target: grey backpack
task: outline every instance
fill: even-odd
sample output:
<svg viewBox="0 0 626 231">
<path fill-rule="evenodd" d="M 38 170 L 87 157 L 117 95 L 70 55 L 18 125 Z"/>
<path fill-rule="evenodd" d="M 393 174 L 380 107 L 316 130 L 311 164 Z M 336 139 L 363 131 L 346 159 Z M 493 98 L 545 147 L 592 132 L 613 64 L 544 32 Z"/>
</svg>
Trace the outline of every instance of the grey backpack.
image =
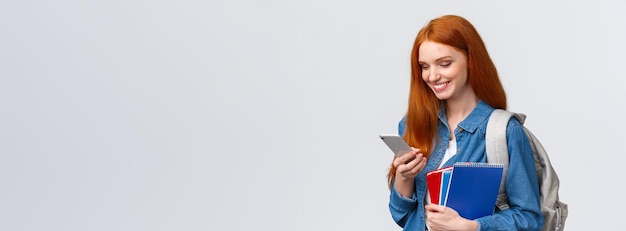
<svg viewBox="0 0 626 231">
<path fill-rule="evenodd" d="M 506 130 L 509 119 L 513 117 L 521 123 L 530 142 L 532 151 L 533 151 L 538 178 L 540 194 L 541 208 L 544 220 L 543 231 L 562 231 L 568 214 L 568 205 L 559 200 L 558 189 L 559 191 L 559 179 L 551 164 L 546 151 L 539 141 L 527 128 L 523 126 L 526 115 L 519 113 L 514 113 L 506 110 L 496 109 L 491 115 L 487 126 L 486 135 L 486 151 L 488 162 L 503 163 L 504 167 L 503 176 L 506 176 L 508 168 L 509 159 L 506 136 Z M 509 209 L 508 198 L 505 189 L 505 185 L 506 177 L 502 177 L 500 188 L 496 205 L 500 210 Z"/>
</svg>

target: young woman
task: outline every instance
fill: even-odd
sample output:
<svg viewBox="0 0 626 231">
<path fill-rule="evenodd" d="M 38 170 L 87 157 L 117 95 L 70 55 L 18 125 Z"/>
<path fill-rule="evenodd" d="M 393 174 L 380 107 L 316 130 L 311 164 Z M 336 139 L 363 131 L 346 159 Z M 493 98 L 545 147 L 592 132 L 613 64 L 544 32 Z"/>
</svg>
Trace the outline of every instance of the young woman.
<svg viewBox="0 0 626 231">
<path fill-rule="evenodd" d="M 426 181 L 426 173 L 437 168 L 449 166 L 456 162 L 487 162 L 485 151 L 485 138 L 486 126 L 490 115 L 494 108 L 507 109 L 506 96 L 495 67 L 480 36 L 472 24 L 462 17 L 451 15 L 446 15 L 430 21 L 417 35 L 411 56 L 411 76 L 408 109 L 405 117 L 399 122 L 399 132 L 408 144 L 414 147 L 412 152 L 394 159 L 388 175 L 390 194 L 389 206 L 392 217 L 398 225 L 407 230 L 541 230 L 543 223 L 541 211 L 538 185 L 533 156 L 529 142 L 519 122 L 513 118 L 508 122 L 507 137 L 510 160 L 506 183 L 506 188 L 509 198 L 510 209 L 498 210 L 492 215 L 470 220 L 461 217 L 454 209 L 430 203 Z"/>
</svg>

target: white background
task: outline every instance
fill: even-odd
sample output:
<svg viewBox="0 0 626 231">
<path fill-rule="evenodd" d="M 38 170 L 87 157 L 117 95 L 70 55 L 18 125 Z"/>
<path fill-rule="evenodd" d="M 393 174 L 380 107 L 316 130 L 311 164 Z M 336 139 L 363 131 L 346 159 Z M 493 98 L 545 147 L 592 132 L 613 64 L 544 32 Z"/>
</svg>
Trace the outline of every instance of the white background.
<svg viewBox="0 0 626 231">
<path fill-rule="evenodd" d="M 624 121 L 626 29 L 625 3 L 618 1 L 295 1 L 141 1 L 2 1 L 0 7 L 0 230 L 399 230 L 388 213 L 388 191 L 385 178 L 392 156 L 377 135 L 394 131 L 406 108 L 409 76 L 409 54 L 417 31 L 431 19 L 446 14 L 458 14 L 470 20 L 480 32 L 499 71 L 509 99 L 509 109 L 528 114 L 527 124 L 543 142 L 561 179 L 561 199 L 571 206 L 565 230 L 612 230 L 623 226 L 622 211 L 626 204 L 621 194 Z"/>
</svg>

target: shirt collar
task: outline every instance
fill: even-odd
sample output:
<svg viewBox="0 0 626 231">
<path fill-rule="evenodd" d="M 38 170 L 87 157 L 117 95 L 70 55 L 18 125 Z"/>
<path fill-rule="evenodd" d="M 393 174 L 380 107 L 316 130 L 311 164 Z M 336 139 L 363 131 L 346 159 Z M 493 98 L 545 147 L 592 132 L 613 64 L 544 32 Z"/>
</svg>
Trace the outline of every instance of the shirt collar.
<svg viewBox="0 0 626 231">
<path fill-rule="evenodd" d="M 458 127 L 462 128 L 462 129 L 472 133 L 476 131 L 481 123 L 488 119 L 491 113 L 494 109 L 483 101 L 479 100 L 478 104 L 466 118 L 458 124 Z M 450 127 L 447 122 L 447 117 L 444 104 L 442 104 L 438 117 L 441 123 L 443 123 L 446 127 Z"/>
</svg>

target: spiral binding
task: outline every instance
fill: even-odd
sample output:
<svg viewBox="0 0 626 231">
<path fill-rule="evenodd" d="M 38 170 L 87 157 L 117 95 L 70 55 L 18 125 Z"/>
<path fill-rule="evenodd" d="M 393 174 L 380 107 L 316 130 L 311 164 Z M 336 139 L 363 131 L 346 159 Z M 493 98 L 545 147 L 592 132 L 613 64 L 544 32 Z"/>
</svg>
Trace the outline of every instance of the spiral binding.
<svg viewBox="0 0 626 231">
<path fill-rule="evenodd" d="M 504 164 L 500 163 L 493 163 L 475 162 L 458 162 L 453 164 L 454 167 L 475 167 L 494 168 L 503 168 L 504 166 Z"/>
</svg>

